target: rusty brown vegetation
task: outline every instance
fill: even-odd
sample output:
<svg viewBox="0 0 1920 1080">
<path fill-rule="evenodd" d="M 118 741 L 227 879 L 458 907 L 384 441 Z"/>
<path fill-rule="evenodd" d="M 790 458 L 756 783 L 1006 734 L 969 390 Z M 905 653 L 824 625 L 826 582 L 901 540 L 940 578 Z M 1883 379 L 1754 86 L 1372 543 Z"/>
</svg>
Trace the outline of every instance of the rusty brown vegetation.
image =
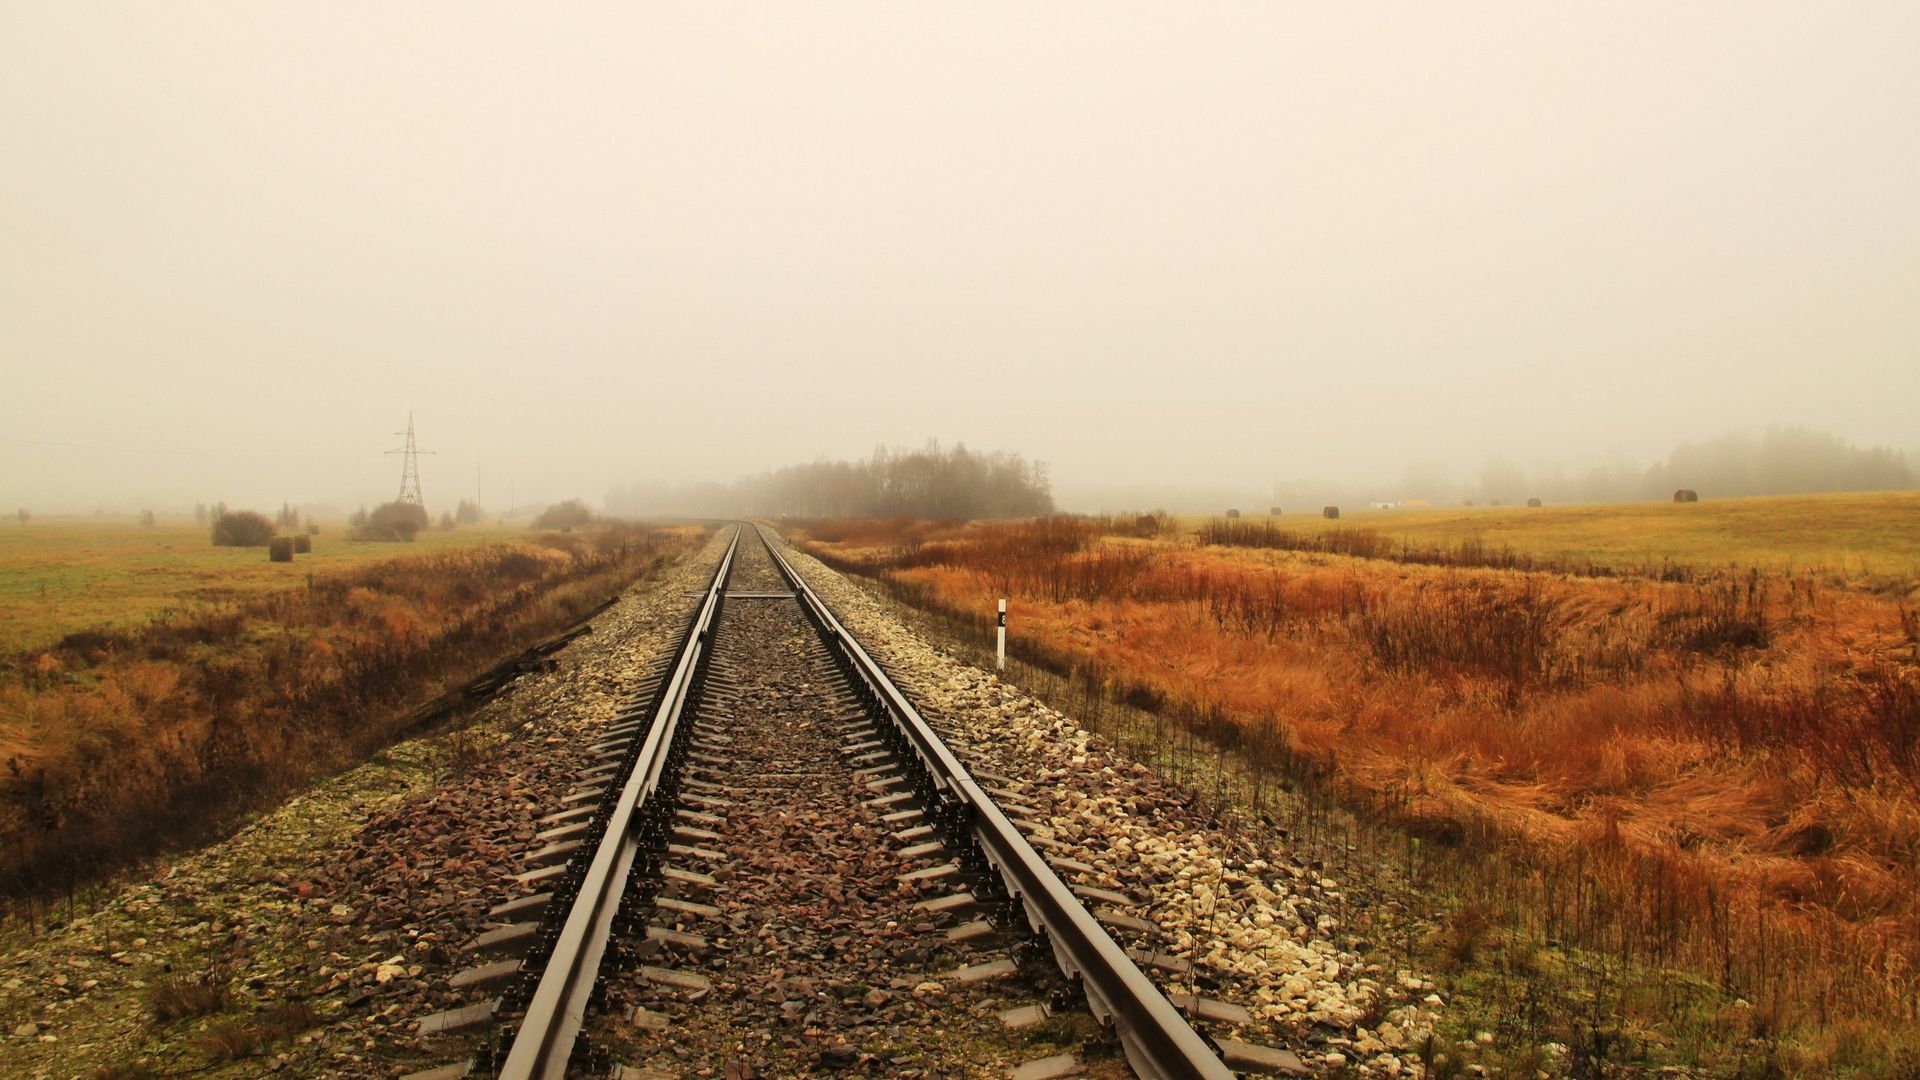
<svg viewBox="0 0 1920 1080">
<path fill-rule="evenodd" d="M 1110 698 L 1159 710 L 1292 784 L 1320 785 L 1454 857 L 1452 888 L 1463 905 L 1444 937 L 1453 962 L 1470 962 L 1490 935 L 1489 910 L 1527 941 L 1578 948 L 1606 963 L 1688 973 L 1746 1007 L 1726 1024 L 1731 1037 L 1776 1039 L 1787 1072 L 1815 1073 L 1870 1061 L 1898 1073 L 1898 1033 L 1912 1026 L 1920 988 L 1920 628 L 1914 585 L 1859 587 L 1823 572 L 1644 565 L 1641 570 L 1462 546 L 1407 549 L 1361 531 L 1302 535 L 1251 522 L 1214 521 L 1193 538 L 1141 540 L 1131 517 L 961 526 L 905 522 L 811 522 L 802 531 L 816 557 L 879 579 L 915 606 L 983 627 L 996 597 L 1013 597 L 1016 654 L 1051 671 L 1100 682 Z M 1675 1015 L 1641 1002 L 1657 1027 Z"/>
<path fill-rule="evenodd" d="M 450 549 L 308 578 L 304 585 L 123 631 L 70 633 L 58 646 L 0 660 L 0 895 L 31 895 L 64 887 L 120 860 L 205 831 L 209 824 L 303 784 L 312 774 L 347 763 L 394 736 L 409 721 L 410 709 L 572 622 L 691 544 L 693 532 L 605 528 L 573 534 Z"/>
</svg>

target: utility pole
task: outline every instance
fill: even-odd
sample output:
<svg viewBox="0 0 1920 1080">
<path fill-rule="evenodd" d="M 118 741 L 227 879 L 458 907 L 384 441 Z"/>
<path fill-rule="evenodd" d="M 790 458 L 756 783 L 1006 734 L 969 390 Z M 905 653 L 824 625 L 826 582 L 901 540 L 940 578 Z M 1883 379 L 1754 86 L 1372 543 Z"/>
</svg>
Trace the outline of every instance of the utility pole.
<svg viewBox="0 0 1920 1080">
<path fill-rule="evenodd" d="M 395 435 L 404 435 L 405 441 L 403 447 L 390 450 L 385 453 L 403 455 L 403 469 L 399 494 L 397 498 L 398 502 L 424 506 L 418 476 L 417 456 L 422 453 L 431 454 L 435 452 L 419 450 L 416 444 L 412 414 L 409 413 L 406 430 Z"/>
</svg>

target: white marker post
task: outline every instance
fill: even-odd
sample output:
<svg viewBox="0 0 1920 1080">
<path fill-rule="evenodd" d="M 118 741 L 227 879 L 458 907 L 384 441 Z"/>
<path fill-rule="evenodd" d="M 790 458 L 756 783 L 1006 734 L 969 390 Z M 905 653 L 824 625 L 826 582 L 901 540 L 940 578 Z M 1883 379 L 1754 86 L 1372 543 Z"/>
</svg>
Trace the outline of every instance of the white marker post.
<svg viewBox="0 0 1920 1080">
<path fill-rule="evenodd" d="M 1003 598 L 998 600 L 997 635 L 996 664 L 997 671 L 1004 668 L 1007 616 L 1007 600 Z"/>
</svg>

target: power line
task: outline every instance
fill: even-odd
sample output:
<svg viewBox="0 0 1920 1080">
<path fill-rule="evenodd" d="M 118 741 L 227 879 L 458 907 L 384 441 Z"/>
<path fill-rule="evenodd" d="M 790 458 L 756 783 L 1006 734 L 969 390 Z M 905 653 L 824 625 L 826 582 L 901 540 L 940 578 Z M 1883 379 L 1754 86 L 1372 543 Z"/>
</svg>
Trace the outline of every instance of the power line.
<svg viewBox="0 0 1920 1080">
<path fill-rule="evenodd" d="M 312 455 L 269 451 L 227 451 L 174 448 L 151 445 L 139 447 L 117 446 L 103 444 L 8 436 L 0 436 L 0 442 L 18 444 L 148 455 L 157 453 L 242 460 L 253 460 L 263 456 L 305 461 Z"/>
<path fill-rule="evenodd" d="M 419 450 L 416 445 L 413 420 L 410 412 L 405 432 L 396 432 L 395 435 L 404 435 L 405 442 L 403 447 L 387 451 L 388 454 L 403 454 L 403 469 L 400 489 L 397 502 L 423 505 L 418 473 L 417 456 L 422 453 L 431 454 L 435 452 Z"/>
</svg>

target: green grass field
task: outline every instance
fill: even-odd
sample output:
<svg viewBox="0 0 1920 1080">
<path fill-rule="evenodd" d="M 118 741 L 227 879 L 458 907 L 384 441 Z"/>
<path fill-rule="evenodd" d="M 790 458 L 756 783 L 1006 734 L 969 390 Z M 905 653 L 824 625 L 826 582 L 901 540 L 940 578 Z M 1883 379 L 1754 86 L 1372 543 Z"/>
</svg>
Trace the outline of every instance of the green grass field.
<svg viewBox="0 0 1920 1080">
<path fill-rule="evenodd" d="M 36 518 L 23 526 L 10 521 L 0 524 L 0 656 L 43 648 L 78 630 L 133 628 L 166 611 L 183 611 L 305 583 L 309 574 L 331 572 L 387 558 L 524 535 L 523 526 L 482 526 L 423 531 L 414 543 L 349 541 L 345 522 L 327 522 L 313 539 L 313 551 L 288 563 L 269 563 L 266 548 L 217 548 L 210 545 L 208 529 L 187 519 L 165 519 L 150 529 L 131 522 L 85 518 Z"/>
<path fill-rule="evenodd" d="M 1653 503 L 1519 507 L 1368 509 L 1344 508 L 1340 520 L 1325 520 L 1317 512 L 1287 513 L 1273 520 L 1249 513 L 1250 523 L 1271 520 L 1279 527 L 1304 532 L 1338 529 L 1367 529 L 1416 546 L 1448 546 L 1471 538 L 1533 556 L 1570 558 L 1621 566 L 1640 566 L 1665 560 L 1693 566 L 1821 569 L 1849 576 L 1920 577 L 1920 491 L 1708 500 L 1691 504 Z M 1182 518 L 1182 528 L 1190 529 L 1206 519 Z"/>
</svg>

